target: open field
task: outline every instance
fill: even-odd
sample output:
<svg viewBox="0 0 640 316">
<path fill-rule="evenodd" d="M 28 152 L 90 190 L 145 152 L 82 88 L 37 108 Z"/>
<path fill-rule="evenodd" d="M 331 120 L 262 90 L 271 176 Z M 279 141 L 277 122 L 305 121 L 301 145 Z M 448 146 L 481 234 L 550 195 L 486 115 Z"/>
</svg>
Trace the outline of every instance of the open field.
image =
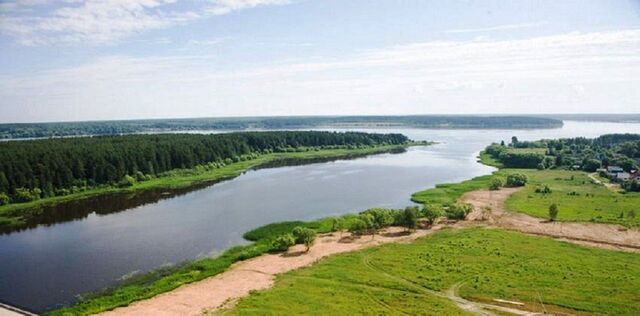
<svg viewBox="0 0 640 316">
<path fill-rule="evenodd" d="M 312 162 L 319 159 L 345 159 L 390 152 L 394 151 L 406 146 L 428 144 L 423 142 L 415 142 L 403 146 L 393 145 L 354 149 L 337 149 L 315 150 L 300 152 L 272 153 L 260 155 L 256 159 L 241 161 L 211 170 L 197 169 L 184 169 L 171 171 L 170 175 L 151 179 L 147 181 L 138 182 L 129 187 L 120 188 L 116 187 L 106 187 L 93 189 L 73 194 L 42 199 L 25 203 L 17 203 L 0 206 L 0 228 L 6 228 L 10 229 L 23 227 L 29 221 L 42 214 L 44 206 L 91 198 L 102 195 L 118 193 L 134 193 L 154 189 L 177 189 L 191 187 L 202 183 L 215 182 L 237 177 L 246 171 L 263 165 L 280 162 L 284 164 L 288 161 L 294 162 L 307 161 Z"/>
<path fill-rule="evenodd" d="M 462 314 L 461 310 L 444 295 L 450 289 L 459 296 L 474 301 L 495 303 L 494 299 L 522 302 L 527 310 L 580 314 L 634 315 L 640 308 L 637 294 L 640 287 L 640 267 L 636 263 L 639 255 L 584 247 L 541 237 L 536 237 L 494 229 L 471 228 L 460 230 L 446 230 L 417 240 L 409 244 L 391 244 L 327 258 L 313 266 L 280 275 L 272 289 L 258 292 L 240 301 L 230 314 L 252 314 L 267 310 L 273 313 L 302 314 L 312 311 L 316 314 L 370 313 L 374 314 L 397 313 L 420 314 Z"/>
<path fill-rule="evenodd" d="M 513 194 L 506 202 L 507 209 L 528 214 L 536 217 L 547 218 L 549 205 L 556 203 L 559 209 L 557 221 L 577 221 L 618 224 L 629 226 L 640 226 L 640 193 L 620 193 L 609 189 L 603 184 L 594 184 L 587 173 L 579 171 L 553 170 L 542 171 L 526 169 L 516 171 L 525 174 L 529 177 L 529 182 L 524 189 Z M 547 194 L 535 193 L 535 189 L 546 185 L 553 191 Z M 634 212 L 639 215 L 629 217 Z"/>
</svg>

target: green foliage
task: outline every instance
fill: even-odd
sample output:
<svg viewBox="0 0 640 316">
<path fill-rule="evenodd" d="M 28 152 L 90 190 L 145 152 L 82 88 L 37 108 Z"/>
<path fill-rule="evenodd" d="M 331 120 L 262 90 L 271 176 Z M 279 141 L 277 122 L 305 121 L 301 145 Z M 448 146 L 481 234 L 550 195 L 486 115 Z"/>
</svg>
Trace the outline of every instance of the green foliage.
<svg viewBox="0 0 640 316">
<path fill-rule="evenodd" d="M 408 230 L 413 230 L 417 227 L 419 214 L 419 209 L 416 207 L 407 207 L 403 210 L 401 218 L 401 226 L 402 226 Z"/>
<path fill-rule="evenodd" d="M 0 193 L 0 206 L 5 205 L 10 203 L 10 199 L 8 195 L 4 193 Z"/>
<path fill-rule="evenodd" d="M 624 182 L 622 186 L 627 192 L 640 192 L 640 182 L 634 179 L 634 180 Z"/>
<path fill-rule="evenodd" d="M 360 214 L 366 214 L 371 215 L 372 220 L 371 223 L 371 228 L 375 231 L 393 225 L 395 218 L 395 213 L 399 212 L 396 210 L 378 208 L 374 208 L 372 209 L 368 209 Z M 366 224 L 369 220 L 365 220 Z"/>
<path fill-rule="evenodd" d="M 425 218 L 426 218 L 429 225 L 433 225 L 437 219 L 443 215 L 442 205 L 432 204 L 428 204 L 430 205 L 425 205 L 422 212 Z"/>
<path fill-rule="evenodd" d="M 25 188 L 17 188 L 15 193 L 13 199 L 16 202 L 27 202 L 34 201 L 40 199 L 41 195 L 41 191 L 39 188 L 31 189 L 32 190 Z"/>
<path fill-rule="evenodd" d="M 136 179 L 131 176 L 127 175 L 125 175 L 119 183 L 119 187 L 130 187 L 136 184 Z"/>
<path fill-rule="evenodd" d="M 640 272 L 637 254 L 584 247 L 547 238 L 494 229 L 444 230 L 407 244 L 398 243 L 332 256 L 306 268 L 294 270 L 278 276 L 275 285 L 269 289 L 255 292 L 238 302 L 230 314 L 244 315 L 251 314 L 303 315 L 310 314 L 329 315 L 390 314 L 429 315 L 466 315 L 472 313 L 458 308 L 454 302 L 441 296 L 457 285 L 457 294 L 468 300 L 484 302 L 497 298 L 523 302 L 542 310 L 541 301 L 548 314 L 637 315 L 640 305 L 637 295 Z"/>
<path fill-rule="evenodd" d="M 528 179 L 527 176 L 521 173 L 512 173 L 507 176 L 506 181 L 506 186 L 511 187 L 516 187 L 523 186 L 527 183 Z"/>
<path fill-rule="evenodd" d="M 552 190 L 548 187 L 550 186 L 545 185 L 542 187 L 536 187 L 535 192 L 535 193 L 548 194 L 552 193 Z"/>
<path fill-rule="evenodd" d="M 490 183 L 489 188 L 491 190 L 498 190 L 504 185 L 503 181 L 499 178 L 492 178 Z"/>
<path fill-rule="evenodd" d="M 285 234 L 283 235 L 278 237 L 273 241 L 272 246 L 273 251 L 286 251 L 292 246 L 296 244 L 296 238 L 291 234 Z"/>
<path fill-rule="evenodd" d="M 551 221 L 555 221 L 557 217 L 559 211 L 558 208 L 557 204 L 554 203 L 549 206 L 549 220 Z"/>
<path fill-rule="evenodd" d="M 457 220 L 464 220 L 468 214 L 472 211 L 473 211 L 473 207 L 469 204 L 457 203 L 453 204 L 447 206 L 449 207 L 445 207 L 445 214 L 448 219 Z"/>
</svg>

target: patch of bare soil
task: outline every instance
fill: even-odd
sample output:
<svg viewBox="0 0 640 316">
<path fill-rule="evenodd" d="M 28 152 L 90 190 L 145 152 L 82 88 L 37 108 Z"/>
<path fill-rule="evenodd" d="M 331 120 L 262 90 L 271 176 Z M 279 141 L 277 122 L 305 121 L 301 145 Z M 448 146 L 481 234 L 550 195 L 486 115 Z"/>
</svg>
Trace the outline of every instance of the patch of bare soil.
<svg viewBox="0 0 640 316">
<path fill-rule="evenodd" d="M 249 295 L 250 291 L 264 289 L 273 286 L 275 275 L 312 264 L 323 258 L 334 254 L 352 251 L 392 242 L 408 242 L 438 230 L 444 226 L 435 225 L 431 230 L 419 230 L 411 234 L 405 234 L 402 228 L 392 227 L 377 235 L 372 236 L 352 236 L 347 233 L 328 234 L 320 236 L 308 252 L 304 252 L 304 246 L 300 245 L 291 248 L 288 252 L 280 254 L 267 254 L 251 259 L 236 263 L 228 270 L 218 275 L 196 282 L 182 286 L 172 291 L 107 312 L 101 315 L 199 315 L 205 311 L 215 310 L 223 306 L 227 307 L 239 298 Z"/>
<path fill-rule="evenodd" d="M 520 213 L 510 212 L 505 209 L 504 204 L 507 197 L 521 188 L 504 188 L 498 191 L 484 190 L 469 192 L 461 196 L 461 202 L 474 205 L 474 211 L 468 216 L 468 220 L 482 221 L 491 226 L 495 226 L 531 234 L 548 236 L 583 245 L 609 249 L 636 252 L 640 252 L 640 230 L 628 229 L 619 225 L 584 223 L 551 222 Z"/>
</svg>

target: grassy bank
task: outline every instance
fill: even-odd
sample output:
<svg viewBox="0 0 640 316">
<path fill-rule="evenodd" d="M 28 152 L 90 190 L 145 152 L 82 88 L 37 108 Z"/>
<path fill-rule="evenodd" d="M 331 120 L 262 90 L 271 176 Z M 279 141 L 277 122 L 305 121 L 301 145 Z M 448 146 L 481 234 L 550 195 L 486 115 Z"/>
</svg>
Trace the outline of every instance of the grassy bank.
<svg viewBox="0 0 640 316">
<path fill-rule="evenodd" d="M 488 188 L 493 177 L 503 179 L 508 175 L 514 173 L 526 174 L 529 181 L 523 189 L 509 197 L 506 202 L 506 208 L 511 211 L 524 213 L 541 218 L 547 218 L 549 206 L 556 203 L 559 208 L 558 221 L 576 222 L 574 221 L 614 224 L 619 224 L 631 227 L 640 226 L 640 193 L 624 193 L 609 189 L 602 184 L 593 183 L 586 172 L 580 171 L 557 170 L 515 169 L 501 169 L 490 175 L 482 176 L 457 183 L 440 184 L 433 188 L 417 192 L 412 195 L 412 200 L 417 203 L 438 204 L 446 204 L 455 203 L 464 193 Z M 499 166 L 490 156 L 481 154 L 480 161 L 488 165 Z M 551 189 L 551 193 L 536 193 L 536 189 L 547 186 Z"/>
<path fill-rule="evenodd" d="M 640 308 L 637 294 L 640 289 L 640 267 L 636 263 L 639 255 L 583 247 L 546 238 L 493 229 L 472 229 L 443 231 L 408 244 L 392 244 L 330 257 L 310 267 L 279 275 L 273 288 L 257 292 L 242 300 L 228 314 L 321 314 L 325 315 L 352 314 L 401 314 L 464 315 L 465 311 L 461 310 L 450 300 L 444 297 L 447 290 L 456 287 L 458 295 L 471 300 L 492 303 L 494 298 L 523 302 L 530 310 L 579 314 L 635 315 Z"/>
<path fill-rule="evenodd" d="M 288 162 L 310 162 L 321 159 L 341 159 L 352 158 L 395 151 L 406 146 L 429 144 L 422 142 L 412 142 L 405 145 L 378 146 L 354 149 L 333 149 L 264 154 L 250 160 L 241 161 L 210 170 L 206 170 L 202 168 L 175 170 L 170 172 L 165 176 L 154 178 L 147 181 L 138 182 L 129 187 L 122 188 L 114 187 L 107 187 L 97 188 L 64 196 L 59 196 L 23 203 L 19 203 L 0 206 L 0 228 L 19 228 L 23 226 L 30 220 L 36 218 L 44 212 L 47 206 L 110 194 L 119 193 L 127 193 L 134 194 L 145 190 L 158 189 L 168 189 L 166 190 L 185 188 L 208 182 L 213 182 L 236 177 L 250 169 L 277 162 L 284 164 Z"/>
</svg>

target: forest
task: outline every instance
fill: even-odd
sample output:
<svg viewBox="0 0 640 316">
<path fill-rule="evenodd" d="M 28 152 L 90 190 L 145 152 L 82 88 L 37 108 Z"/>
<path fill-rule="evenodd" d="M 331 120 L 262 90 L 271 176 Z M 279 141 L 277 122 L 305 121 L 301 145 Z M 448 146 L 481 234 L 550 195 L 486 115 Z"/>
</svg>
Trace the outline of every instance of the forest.
<svg viewBox="0 0 640 316">
<path fill-rule="evenodd" d="M 89 135 L 110 135 L 175 131 L 204 130 L 236 130 L 259 129 L 294 129 L 328 127 L 369 126 L 397 126 L 425 128 L 554 128 L 563 126 L 562 120 L 527 116 L 486 116 L 442 115 L 413 115 L 411 116 L 365 116 L 269 117 L 217 118 L 169 119 L 143 120 L 109 121 L 70 122 L 46 123 L 22 123 L 0 124 L 0 139 L 38 138 Z"/>
<path fill-rule="evenodd" d="M 638 170 L 640 163 L 640 134 L 609 134 L 591 139 L 582 137 L 558 139 L 549 139 L 534 141 L 520 141 L 514 136 L 508 145 L 503 142 L 499 144 L 495 143 L 487 147 L 484 152 L 500 163 L 505 167 L 512 168 L 528 168 L 547 169 L 556 168 L 577 169 L 589 172 L 594 172 L 602 168 L 613 166 L 621 167 L 621 171 L 630 172 Z M 622 186 L 631 191 L 638 191 L 637 180 L 622 181 Z"/>
<path fill-rule="evenodd" d="M 409 138 L 400 134 L 376 134 L 353 132 L 293 131 L 273 131 L 269 132 L 242 132 L 210 135 L 178 134 L 105 136 L 0 142 L 0 204 L 32 201 L 41 198 L 63 195 L 98 186 L 128 186 L 137 181 L 144 181 L 172 170 L 204 166 L 214 168 L 235 162 L 254 158 L 263 153 L 309 150 L 324 148 L 355 148 L 365 146 L 405 144 Z"/>
</svg>

